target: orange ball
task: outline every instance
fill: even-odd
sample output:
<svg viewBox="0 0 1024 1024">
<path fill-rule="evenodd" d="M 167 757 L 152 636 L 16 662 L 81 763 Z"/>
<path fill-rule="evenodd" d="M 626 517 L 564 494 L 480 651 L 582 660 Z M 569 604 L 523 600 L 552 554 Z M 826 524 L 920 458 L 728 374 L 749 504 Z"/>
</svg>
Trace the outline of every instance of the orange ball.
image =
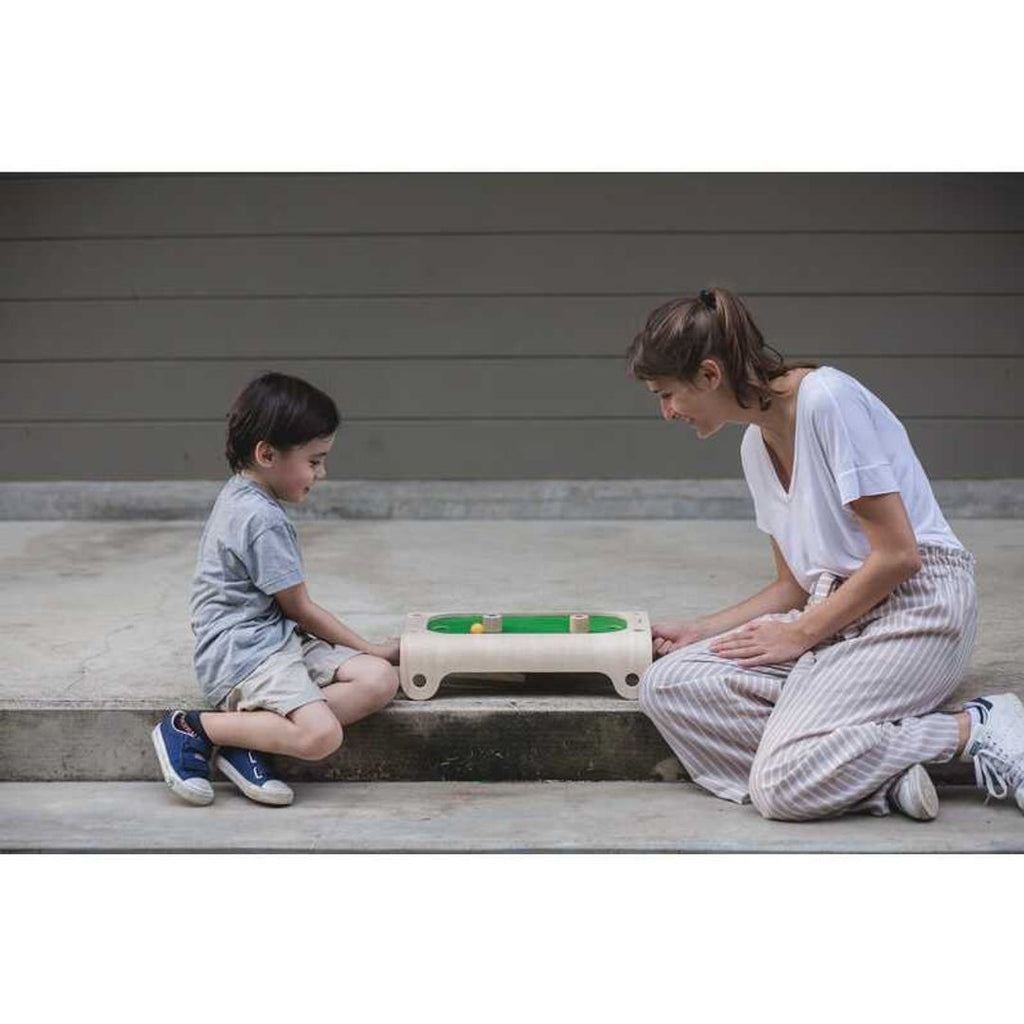
<svg viewBox="0 0 1024 1024">
<path fill-rule="evenodd" d="M 474 634 L 480 634 L 484 632 L 484 627 L 482 623 L 473 623 L 470 628 L 470 632 Z"/>
</svg>

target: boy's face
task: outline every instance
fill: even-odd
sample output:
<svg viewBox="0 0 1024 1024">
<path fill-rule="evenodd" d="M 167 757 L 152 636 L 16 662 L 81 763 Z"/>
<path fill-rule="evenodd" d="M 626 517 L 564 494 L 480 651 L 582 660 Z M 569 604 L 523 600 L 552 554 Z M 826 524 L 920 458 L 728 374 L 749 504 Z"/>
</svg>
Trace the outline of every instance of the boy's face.
<svg viewBox="0 0 1024 1024">
<path fill-rule="evenodd" d="M 315 482 L 326 477 L 326 458 L 333 445 L 335 438 L 333 434 L 327 437 L 319 438 L 283 452 L 262 441 L 256 446 L 254 470 L 279 500 L 300 504 L 306 498 Z"/>
</svg>

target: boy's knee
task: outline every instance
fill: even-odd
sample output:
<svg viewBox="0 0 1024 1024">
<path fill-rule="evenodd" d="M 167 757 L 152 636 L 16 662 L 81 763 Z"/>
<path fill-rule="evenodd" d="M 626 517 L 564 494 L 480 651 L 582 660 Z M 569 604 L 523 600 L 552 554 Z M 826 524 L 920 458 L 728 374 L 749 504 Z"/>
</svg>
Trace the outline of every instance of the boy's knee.
<svg viewBox="0 0 1024 1024">
<path fill-rule="evenodd" d="M 357 674 L 353 678 L 372 702 L 375 708 L 383 707 L 395 696 L 399 687 L 399 677 L 397 669 L 383 658 L 367 656 L 361 659 Z"/>
<path fill-rule="evenodd" d="M 315 722 L 303 723 L 300 727 L 300 732 L 296 739 L 296 756 L 305 760 L 320 760 L 327 757 L 338 749 L 342 743 L 343 733 L 341 725 L 333 715 L 319 717 Z"/>
<path fill-rule="evenodd" d="M 371 678 L 371 684 L 377 696 L 379 706 L 383 706 L 391 701 L 395 696 L 399 687 L 399 675 L 397 669 L 387 661 L 380 659 L 380 666 L 375 666 L 375 670 Z"/>
</svg>

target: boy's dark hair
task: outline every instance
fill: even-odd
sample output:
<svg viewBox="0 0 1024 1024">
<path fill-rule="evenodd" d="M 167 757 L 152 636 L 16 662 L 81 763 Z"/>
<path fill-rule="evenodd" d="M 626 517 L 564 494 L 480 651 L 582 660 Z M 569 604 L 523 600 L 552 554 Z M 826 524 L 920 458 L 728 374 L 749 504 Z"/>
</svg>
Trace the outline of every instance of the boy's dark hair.
<svg viewBox="0 0 1024 1024">
<path fill-rule="evenodd" d="M 305 444 L 312 440 L 334 434 L 339 426 L 340 419 L 335 403 L 328 395 L 301 379 L 278 373 L 267 373 L 251 381 L 236 399 L 228 415 L 226 458 L 234 473 L 251 465 L 254 451 L 258 442 L 264 440 L 283 451 Z"/>
<path fill-rule="evenodd" d="M 740 406 L 747 408 L 755 399 L 763 411 L 770 406 L 773 394 L 768 382 L 798 367 L 818 367 L 814 362 L 790 363 L 777 351 L 767 344 L 742 302 L 731 292 L 721 287 L 700 291 L 698 298 L 672 300 L 653 311 L 627 351 L 627 373 L 640 381 L 663 377 L 692 382 L 703 360 L 712 356 L 719 361 Z"/>
</svg>

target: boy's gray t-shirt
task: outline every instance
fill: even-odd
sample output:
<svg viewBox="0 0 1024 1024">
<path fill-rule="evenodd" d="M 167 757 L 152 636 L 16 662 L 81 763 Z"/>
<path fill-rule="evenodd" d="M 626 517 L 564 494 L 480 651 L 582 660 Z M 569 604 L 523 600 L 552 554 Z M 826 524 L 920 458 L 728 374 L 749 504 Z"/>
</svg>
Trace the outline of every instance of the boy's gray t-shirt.
<svg viewBox="0 0 1024 1024">
<path fill-rule="evenodd" d="M 201 537 L 190 602 L 191 621 L 195 642 L 194 663 L 197 680 L 207 700 L 216 707 L 235 686 L 286 644 L 296 624 L 285 616 L 272 595 L 306 579 L 295 530 L 282 505 L 253 481 L 236 474 L 222 487 Z"/>
</svg>

